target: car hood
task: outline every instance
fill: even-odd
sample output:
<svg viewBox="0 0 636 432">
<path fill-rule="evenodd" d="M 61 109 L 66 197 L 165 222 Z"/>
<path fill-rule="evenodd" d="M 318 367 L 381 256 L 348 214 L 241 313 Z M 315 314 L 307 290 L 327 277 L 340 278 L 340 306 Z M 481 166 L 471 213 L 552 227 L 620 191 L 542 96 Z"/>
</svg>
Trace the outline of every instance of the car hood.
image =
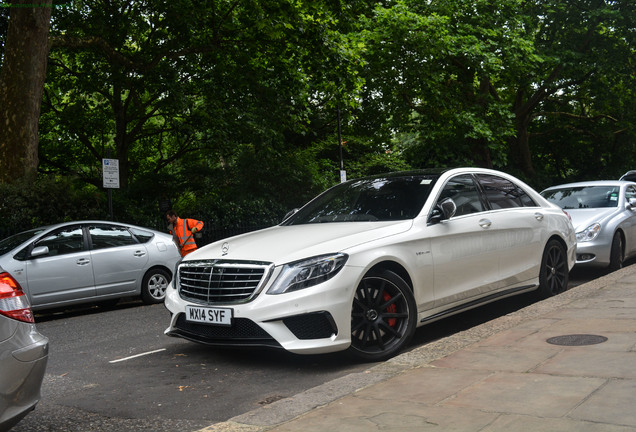
<svg viewBox="0 0 636 432">
<path fill-rule="evenodd" d="M 354 222 L 311 224 L 287 226 L 277 226 L 221 240 L 203 247 L 188 255 L 184 260 L 219 259 L 265 261 L 279 265 L 319 255 L 341 252 L 364 243 L 405 232 L 413 226 L 413 220 L 405 221 L 379 222 Z"/>
<path fill-rule="evenodd" d="M 579 232 L 585 229 L 594 223 L 601 222 L 609 216 L 617 212 L 618 208 L 603 208 L 599 209 L 569 209 L 565 210 L 570 216 L 576 232 Z"/>
</svg>

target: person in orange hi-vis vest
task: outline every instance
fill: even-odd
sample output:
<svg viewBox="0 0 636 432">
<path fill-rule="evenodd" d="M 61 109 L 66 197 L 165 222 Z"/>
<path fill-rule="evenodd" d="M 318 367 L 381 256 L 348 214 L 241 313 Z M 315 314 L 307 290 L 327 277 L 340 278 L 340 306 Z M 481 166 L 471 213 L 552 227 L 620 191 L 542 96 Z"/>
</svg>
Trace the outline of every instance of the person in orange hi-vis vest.
<svg viewBox="0 0 636 432">
<path fill-rule="evenodd" d="M 169 224 L 169 231 L 173 236 L 174 240 L 178 247 L 182 257 L 196 250 L 197 246 L 193 236 L 197 232 L 201 231 L 204 222 L 193 219 L 181 219 L 174 210 L 168 210 L 166 213 L 166 218 Z"/>
</svg>

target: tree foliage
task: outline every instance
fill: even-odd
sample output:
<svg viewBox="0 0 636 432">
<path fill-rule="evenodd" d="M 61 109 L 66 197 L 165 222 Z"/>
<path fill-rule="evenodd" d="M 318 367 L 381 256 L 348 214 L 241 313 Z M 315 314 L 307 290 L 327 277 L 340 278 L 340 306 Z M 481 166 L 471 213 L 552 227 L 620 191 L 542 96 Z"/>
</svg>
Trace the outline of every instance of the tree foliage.
<svg viewBox="0 0 636 432">
<path fill-rule="evenodd" d="M 122 189 L 115 191 L 115 218 L 148 224 L 158 219 L 158 202 L 171 203 L 179 212 L 229 225 L 238 218 L 270 222 L 337 182 L 341 153 L 349 177 L 414 167 L 470 165 L 493 167 L 519 175 L 538 188 L 571 179 L 613 178 L 636 166 L 634 89 L 635 83 L 636 4 L 631 0 L 395 0 L 373 1 L 222 0 L 213 2 L 194 0 L 82 0 L 53 10 L 49 39 L 50 53 L 40 121 L 39 174 L 52 185 L 67 177 L 77 191 L 101 194 L 101 158 L 119 158 Z M 0 43 L 7 19 L 0 9 Z"/>
<path fill-rule="evenodd" d="M 627 143 L 634 142 L 633 125 L 610 120 L 623 117 L 610 100 L 624 99 L 613 91 L 608 99 L 607 88 L 633 88 L 634 33 L 636 14 L 633 2 L 592 0 L 571 2 L 554 0 L 440 1 L 421 2 L 405 0 L 375 8 L 373 16 L 366 18 L 362 35 L 367 47 L 367 76 L 366 102 L 372 114 L 385 120 L 377 126 L 392 135 L 396 131 L 409 160 L 419 166 L 465 164 L 504 168 L 531 179 L 541 175 L 564 179 L 574 173 L 562 163 L 578 156 L 573 150 L 592 152 L 607 161 L 607 145 L 616 138 Z M 588 164 L 574 163 L 581 176 L 599 172 Z M 605 174 L 614 176 L 619 168 L 615 166 Z M 569 145 L 563 145 L 563 134 L 568 136 Z"/>
</svg>

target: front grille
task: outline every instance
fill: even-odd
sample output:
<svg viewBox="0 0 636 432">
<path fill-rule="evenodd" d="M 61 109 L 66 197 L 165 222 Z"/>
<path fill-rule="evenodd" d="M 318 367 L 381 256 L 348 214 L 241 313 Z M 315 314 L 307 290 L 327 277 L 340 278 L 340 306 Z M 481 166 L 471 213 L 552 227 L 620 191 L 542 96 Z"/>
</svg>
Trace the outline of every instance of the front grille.
<svg viewBox="0 0 636 432">
<path fill-rule="evenodd" d="M 191 261 L 180 264 L 178 270 L 178 289 L 180 297 L 185 300 L 205 305 L 245 303 L 253 299 L 260 291 L 270 275 L 273 264 L 261 262 L 243 262 L 216 260 L 209 261 Z"/>
<path fill-rule="evenodd" d="M 185 314 L 180 314 L 175 323 L 175 328 L 171 333 L 172 336 L 178 336 L 201 343 L 213 345 L 236 346 L 258 346 L 275 347 L 280 348 L 280 344 L 258 325 L 249 319 L 243 318 L 234 318 L 233 323 L 231 327 L 188 322 L 185 318 Z"/>
</svg>

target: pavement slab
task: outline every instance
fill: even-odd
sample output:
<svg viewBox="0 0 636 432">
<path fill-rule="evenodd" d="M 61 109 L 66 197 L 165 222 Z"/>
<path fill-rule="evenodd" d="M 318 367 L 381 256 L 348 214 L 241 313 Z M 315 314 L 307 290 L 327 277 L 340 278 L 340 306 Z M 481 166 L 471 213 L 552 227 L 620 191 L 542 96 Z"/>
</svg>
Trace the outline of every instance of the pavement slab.
<svg viewBox="0 0 636 432">
<path fill-rule="evenodd" d="M 476 384 L 467 389 L 461 391 L 451 398 L 441 403 L 445 406 L 467 407 L 489 412 L 511 413 L 529 415 L 540 417 L 562 417 L 575 408 L 606 383 L 606 380 L 597 378 L 563 377 L 532 373 L 521 374 L 504 372 L 495 374 Z"/>
<path fill-rule="evenodd" d="M 600 424 L 608 424 L 626 426 L 636 428 L 636 405 L 634 404 L 636 393 L 636 381 L 632 380 L 617 379 L 610 381 L 597 392 L 573 411 L 569 416 L 573 418 L 590 421 Z"/>
<path fill-rule="evenodd" d="M 596 422 L 576 420 L 568 418 L 540 418 L 531 416 L 511 415 L 502 415 L 492 423 L 479 432 L 536 432 L 540 431 L 551 432 L 635 432 L 636 428 L 611 424 L 604 424 Z"/>
</svg>

